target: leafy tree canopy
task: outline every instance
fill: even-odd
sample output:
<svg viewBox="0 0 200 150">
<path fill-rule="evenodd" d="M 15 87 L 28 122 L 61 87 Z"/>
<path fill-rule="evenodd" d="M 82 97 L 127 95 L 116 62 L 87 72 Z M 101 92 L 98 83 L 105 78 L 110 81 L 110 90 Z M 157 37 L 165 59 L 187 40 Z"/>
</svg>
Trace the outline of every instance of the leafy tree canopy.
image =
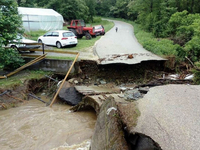
<svg viewBox="0 0 200 150">
<path fill-rule="evenodd" d="M 15 36 L 19 33 L 22 33 L 22 29 L 20 28 L 22 23 L 21 18 L 18 14 L 17 6 L 17 2 L 16 4 L 15 0 L 1 0 L 0 3 L 0 40 L 2 44 L 6 45 L 11 41 L 17 37 Z"/>
<path fill-rule="evenodd" d="M 8 67 L 11 68 L 15 68 L 19 66 L 20 66 L 23 61 L 20 57 L 18 53 L 12 49 L 5 49 L 4 47 L 11 41 L 16 38 L 16 37 L 18 33 L 22 33 L 23 31 L 21 28 L 21 22 L 22 24 L 21 17 L 18 15 L 17 4 L 15 0 L 1 0 L 0 3 L 0 66 Z"/>
</svg>

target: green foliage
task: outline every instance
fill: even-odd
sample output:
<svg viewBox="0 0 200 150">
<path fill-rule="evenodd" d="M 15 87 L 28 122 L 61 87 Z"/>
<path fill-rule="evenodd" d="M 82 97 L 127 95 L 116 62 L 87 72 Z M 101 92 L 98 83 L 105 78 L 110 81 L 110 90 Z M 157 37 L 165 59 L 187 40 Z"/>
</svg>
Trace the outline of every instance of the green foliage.
<svg viewBox="0 0 200 150">
<path fill-rule="evenodd" d="M 23 85 L 24 83 L 24 81 L 32 79 L 38 79 L 42 78 L 46 75 L 50 75 L 53 73 L 51 72 L 44 71 L 38 70 L 36 71 L 32 70 L 23 70 L 14 75 L 9 77 L 6 79 L 0 79 L 0 84 L 2 89 L 8 89 L 13 88 L 17 86 Z"/>
<path fill-rule="evenodd" d="M 101 23 L 102 21 L 101 17 L 94 17 L 93 19 L 93 23 Z"/>
<path fill-rule="evenodd" d="M 94 17 L 96 13 L 95 8 L 96 2 L 93 0 L 85 0 L 87 6 L 89 10 L 88 9 L 89 13 L 88 11 L 88 17 L 86 21 L 88 22 L 89 21 L 93 22 L 93 17 Z"/>
<path fill-rule="evenodd" d="M 195 20 L 199 20 L 200 19 L 200 15 L 198 14 L 188 14 L 187 10 L 182 12 L 178 12 L 173 14 L 170 19 L 169 22 L 169 27 L 168 25 L 169 29 L 168 27 L 169 33 L 173 36 L 177 36 L 186 41 L 186 42 L 190 40 L 192 37 L 194 33 L 194 26 L 193 24 Z"/>
<path fill-rule="evenodd" d="M 23 60 L 20 56 L 15 50 L 9 48 L 7 49 L 2 48 L 10 42 L 8 41 L 11 41 L 15 39 L 18 33 L 22 33 L 23 31 L 21 28 L 22 23 L 21 19 L 22 18 L 18 15 L 17 4 L 15 0 L 1 0 L 0 3 L 0 45 L 0 65 L 1 67 L 13 69 L 19 67 L 22 63 L 23 65 Z"/>
<path fill-rule="evenodd" d="M 177 56 L 178 54 L 178 50 L 179 52 L 181 48 L 178 44 L 174 45 L 172 41 L 167 39 L 158 39 L 154 38 L 153 34 L 146 32 L 140 28 L 137 24 L 134 24 L 135 34 L 138 40 L 143 46 L 146 49 L 158 55 L 163 56 Z"/>
<path fill-rule="evenodd" d="M 189 57 L 192 61 L 197 62 L 195 61 L 199 61 L 200 57 L 200 37 L 196 36 L 195 36 L 187 43 L 186 44 L 184 48 L 184 49 L 186 52 L 186 56 Z"/>
<path fill-rule="evenodd" d="M 9 42 L 16 38 L 16 36 L 18 33 L 22 33 L 22 29 L 20 28 L 22 23 L 21 18 L 18 14 L 17 5 L 16 1 L 14 0 L 1 0 L 0 3 L 0 37 L 1 44 L 7 45 Z"/>
<path fill-rule="evenodd" d="M 127 11 L 128 1 L 126 0 L 116 0 L 116 3 L 114 7 L 113 5 L 110 9 L 110 15 L 117 18 L 122 18 L 126 19 L 127 17 Z"/>
<path fill-rule="evenodd" d="M 200 66 L 200 61 L 199 61 L 195 63 L 196 69 L 193 69 L 192 73 L 193 71 L 194 74 L 194 79 L 193 79 L 195 84 L 200 84 L 200 68 L 199 70 Z M 197 68 L 198 68 L 198 69 L 197 70 Z"/>
<path fill-rule="evenodd" d="M 21 57 L 17 51 L 11 48 L 5 48 L 7 49 L 1 48 L 0 49 L 0 63 L 1 61 L 0 65 L 4 66 L 4 68 L 13 69 L 15 69 L 24 64 L 24 60 Z"/>
</svg>

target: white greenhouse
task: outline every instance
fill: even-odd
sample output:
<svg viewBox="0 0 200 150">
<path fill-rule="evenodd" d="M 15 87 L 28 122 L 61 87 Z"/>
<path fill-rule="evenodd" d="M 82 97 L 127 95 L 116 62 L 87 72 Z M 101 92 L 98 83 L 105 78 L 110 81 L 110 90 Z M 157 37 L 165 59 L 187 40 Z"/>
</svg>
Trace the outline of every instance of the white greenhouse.
<svg viewBox="0 0 200 150">
<path fill-rule="evenodd" d="M 23 16 L 22 17 L 23 26 L 26 31 L 47 30 L 45 31 L 57 29 L 62 29 L 64 21 L 62 15 L 52 9 L 33 8 L 18 7 L 18 13 Z"/>
</svg>

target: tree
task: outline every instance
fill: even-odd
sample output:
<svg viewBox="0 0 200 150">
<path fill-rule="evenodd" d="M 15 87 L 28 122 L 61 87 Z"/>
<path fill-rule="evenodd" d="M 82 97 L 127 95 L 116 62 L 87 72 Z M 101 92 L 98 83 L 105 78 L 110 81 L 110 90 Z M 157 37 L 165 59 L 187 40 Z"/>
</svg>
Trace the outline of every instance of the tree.
<svg viewBox="0 0 200 150">
<path fill-rule="evenodd" d="M 63 16 L 65 20 L 69 21 L 73 19 L 81 19 L 88 20 L 88 17 L 89 9 L 86 4 L 85 1 L 81 0 L 73 0 L 75 1 L 69 0 L 59 0 L 61 1 L 56 0 L 52 0 L 50 1 L 49 1 L 48 5 L 44 6 L 47 8 L 49 8 L 53 9 L 58 12 Z M 64 4 L 66 5 L 63 5 Z"/>
<path fill-rule="evenodd" d="M 22 21 L 20 16 L 18 15 L 17 4 L 15 1 L 16 0 L 1 0 L 0 3 L 0 35 L 0 39 L 4 45 L 6 45 L 11 41 L 16 38 L 17 34 L 23 32 L 22 27 Z"/>
<path fill-rule="evenodd" d="M 114 7 L 111 7 L 110 11 L 111 11 L 112 16 L 119 18 L 122 18 L 127 19 L 128 15 L 127 17 L 127 12 L 128 8 L 127 10 L 128 6 L 127 8 L 128 4 L 128 0 L 116 0 L 116 3 Z"/>
<path fill-rule="evenodd" d="M 0 3 L 0 60 L 1 66 L 18 67 L 23 60 L 19 57 L 18 53 L 17 53 L 12 49 L 4 49 L 5 44 L 6 45 L 11 41 L 16 38 L 17 34 L 22 33 L 23 31 L 21 27 L 22 27 L 22 21 L 20 16 L 18 15 L 17 4 L 15 0 L 1 0 Z"/>
<path fill-rule="evenodd" d="M 88 19 L 88 23 L 89 21 L 93 22 L 93 17 L 95 16 L 96 12 L 95 8 L 96 4 L 95 0 L 85 0 L 86 4 L 89 9 Z"/>
</svg>

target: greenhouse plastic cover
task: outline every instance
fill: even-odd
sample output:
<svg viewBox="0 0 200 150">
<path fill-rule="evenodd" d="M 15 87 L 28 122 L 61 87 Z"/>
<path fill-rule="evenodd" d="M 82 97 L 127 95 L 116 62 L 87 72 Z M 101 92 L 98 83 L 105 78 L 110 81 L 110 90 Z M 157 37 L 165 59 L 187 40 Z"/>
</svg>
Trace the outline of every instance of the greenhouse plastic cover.
<svg viewBox="0 0 200 150">
<path fill-rule="evenodd" d="M 58 29 L 62 29 L 64 21 L 62 15 L 61 15 L 57 12 L 52 9 L 33 8 L 18 7 L 18 13 L 23 16 L 22 17 L 23 26 L 26 31 L 44 30 L 49 31 L 49 30 Z"/>
</svg>

